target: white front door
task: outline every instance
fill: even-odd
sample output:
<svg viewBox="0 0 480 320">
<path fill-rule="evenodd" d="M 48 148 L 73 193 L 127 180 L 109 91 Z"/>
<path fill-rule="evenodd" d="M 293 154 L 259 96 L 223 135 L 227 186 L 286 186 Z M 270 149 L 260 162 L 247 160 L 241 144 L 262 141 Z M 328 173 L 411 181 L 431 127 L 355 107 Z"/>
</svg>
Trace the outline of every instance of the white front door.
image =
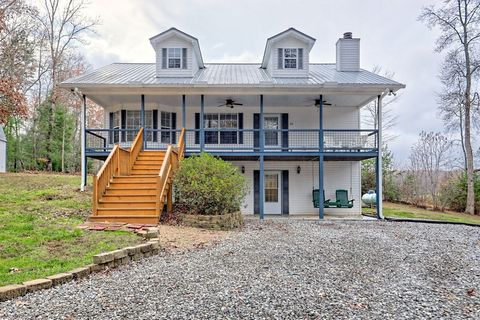
<svg viewBox="0 0 480 320">
<path fill-rule="evenodd" d="M 281 171 L 265 171 L 265 177 L 264 182 L 265 188 L 264 193 L 265 197 L 264 202 L 264 206 L 265 214 L 282 214 L 281 205 L 281 194 L 280 190 L 281 182 Z"/>
</svg>

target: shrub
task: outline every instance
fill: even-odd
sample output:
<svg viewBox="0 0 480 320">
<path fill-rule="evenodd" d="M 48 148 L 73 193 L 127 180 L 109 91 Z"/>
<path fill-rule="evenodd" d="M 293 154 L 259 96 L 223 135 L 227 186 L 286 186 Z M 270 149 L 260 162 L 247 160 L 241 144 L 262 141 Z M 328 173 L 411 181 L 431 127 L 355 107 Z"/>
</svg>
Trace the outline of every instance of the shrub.
<svg viewBox="0 0 480 320">
<path fill-rule="evenodd" d="M 175 176 L 174 189 L 176 207 L 188 214 L 215 215 L 219 215 L 239 211 L 242 202 L 247 192 L 246 188 L 245 177 L 237 168 L 231 164 L 206 153 L 181 160 L 180 166 Z"/>
<path fill-rule="evenodd" d="M 441 188 L 441 196 L 444 198 L 445 206 L 452 210 L 456 211 L 461 212 L 465 211 L 466 206 L 467 188 L 466 173 L 462 173 L 461 175 L 457 175 L 448 180 Z M 474 180 L 475 206 L 475 213 L 478 214 L 480 213 L 480 175 L 476 174 L 475 173 Z"/>
</svg>

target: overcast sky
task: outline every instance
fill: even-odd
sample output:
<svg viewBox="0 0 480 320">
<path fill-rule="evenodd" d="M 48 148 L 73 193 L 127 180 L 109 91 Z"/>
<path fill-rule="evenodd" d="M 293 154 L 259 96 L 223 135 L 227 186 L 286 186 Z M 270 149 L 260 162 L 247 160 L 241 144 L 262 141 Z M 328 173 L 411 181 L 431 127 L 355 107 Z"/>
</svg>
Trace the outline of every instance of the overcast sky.
<svg viewBox="0 0 480 320">
<path fill-rule="evenodd" d="M 83 48 L 88 61 L 94 69 L 114 62 L 154 62 L 154 52 L 147 39 L 173 26 L 198 38 L 205 62 L 260 62 L 267 38 L 292 26 L 317 39 L 310 56 L 311 62 L 335 62 L 335 41 L 346 31 L 352 31 L 355 37 L 361 38 L 361 68 L 371 71 L 376 65 L 395 73 L 394 79 L 408 86 L 402 91 L 400 98 L 393 107 L 399 119 L 394 131 L 399 137 L 389 145 L 395 154 L 397 164 L 404 164 L 412 144 L 420 131 L 442 131 L 442 125 L 437 112 L 437 94 L 442 89 L 437 76 L 442 56 L 433 50 L 438 31 L 429 29 L 417 19 L 422 7 L 441 1 L 439 0 L 358 0 L 266 1 L 177 0 L 173 1 L 145 0 L 93 0 L 89 8 L 89 14 L 98 16 L 102 22 L 97 28 L 97 34 L 89 39 L 89 44 Z"/>
</svg>

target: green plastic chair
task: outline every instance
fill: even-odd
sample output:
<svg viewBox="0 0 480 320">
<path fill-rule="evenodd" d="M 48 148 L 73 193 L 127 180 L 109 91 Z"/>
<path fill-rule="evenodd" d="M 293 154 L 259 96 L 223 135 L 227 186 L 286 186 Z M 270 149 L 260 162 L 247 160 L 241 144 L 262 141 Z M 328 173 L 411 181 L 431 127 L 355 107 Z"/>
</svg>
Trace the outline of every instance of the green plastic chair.
<svg viewBox="0 0 480 320">
<path fill-rule="evenodd" d="M 319 198 L 319 191 L 318 189 L 314 189 L 313 191 L 312 189 L 312 200 L 314 207 L 315 208 L 319 208 L 320 199 Z M 324 201 L 323 204 L 324 208 L 328 208 L 332 205 L 332 201 L 331 203 L 330 199 L 325 199 L 325 193 L 323 189 L 323 197 Z M 336 206 L 336 203 L 333 203 L 333 205 Z"/>
<path fill-rule="evenodd" d="M 354 199 L 349 200 L 348 197 L 348 191 L 343 189 L 339 189 L 337 190 L 336 191 L 336 206 L 339 208 L 352 208 L 353 206 Z"/>
</svg>

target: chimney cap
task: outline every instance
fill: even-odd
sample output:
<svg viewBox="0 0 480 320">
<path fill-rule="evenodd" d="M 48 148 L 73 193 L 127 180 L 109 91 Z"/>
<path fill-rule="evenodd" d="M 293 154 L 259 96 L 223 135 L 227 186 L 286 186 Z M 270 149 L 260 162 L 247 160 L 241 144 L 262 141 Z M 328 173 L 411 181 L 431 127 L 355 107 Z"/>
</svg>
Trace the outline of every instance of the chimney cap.
<svg viewBox="0 0 480 320">
<path fill-rule="evenodd" d="M 343 38 L 346 39 L 352 39 L 353 37 L 353 36 L 352 32 L 346 32 L 343 34 Z"/>
</svg>

